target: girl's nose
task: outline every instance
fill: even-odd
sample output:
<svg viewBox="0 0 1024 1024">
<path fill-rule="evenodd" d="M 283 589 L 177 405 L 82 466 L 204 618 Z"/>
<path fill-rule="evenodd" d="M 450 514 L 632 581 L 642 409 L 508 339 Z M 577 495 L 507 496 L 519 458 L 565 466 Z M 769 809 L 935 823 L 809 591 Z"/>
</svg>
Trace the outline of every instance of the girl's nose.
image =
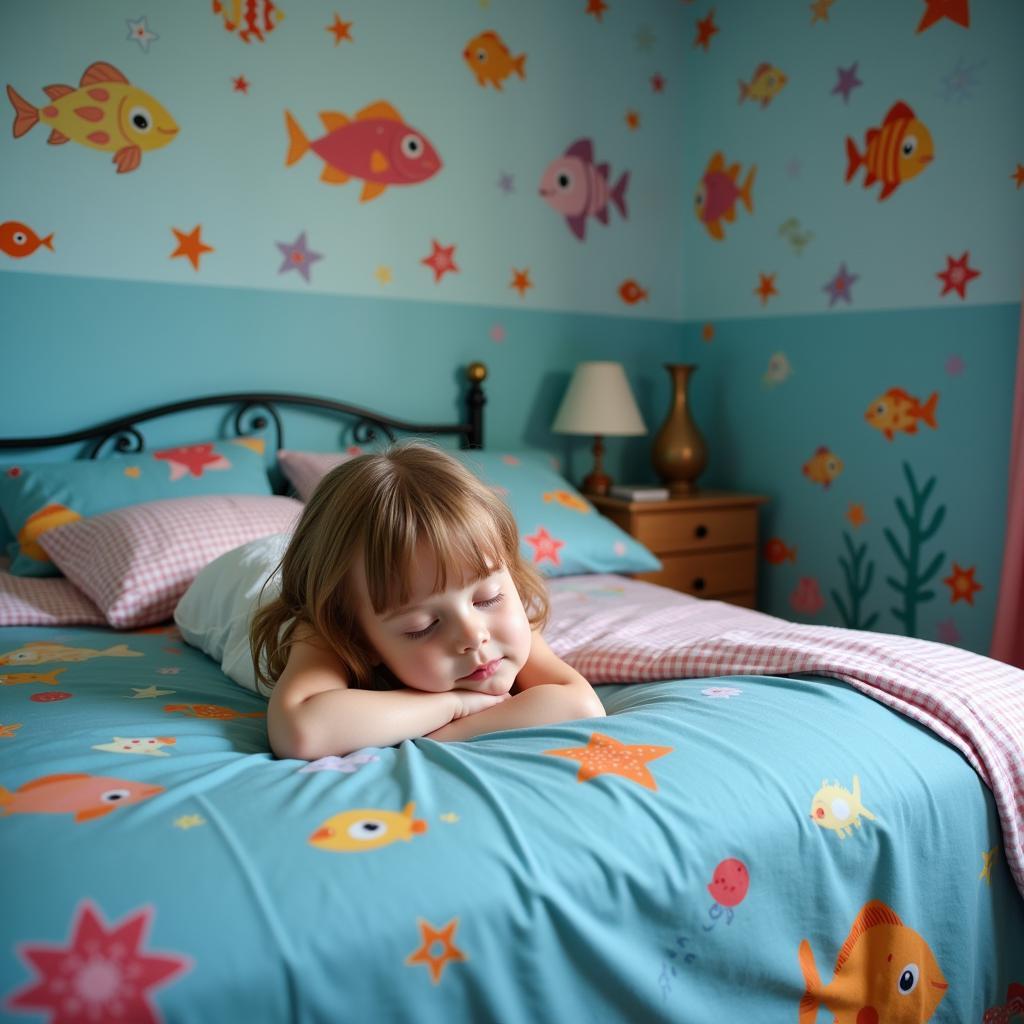
<svg viewBox="0 0 1024 1024">
<path fill-rule="evenodd" d="M 489 633 L 480 617 L 468 617 L 461 623 L 461 632 L 459 638 L 460 646 L 463 653 L 477 649 L 489 640 Z"/>
</svg>

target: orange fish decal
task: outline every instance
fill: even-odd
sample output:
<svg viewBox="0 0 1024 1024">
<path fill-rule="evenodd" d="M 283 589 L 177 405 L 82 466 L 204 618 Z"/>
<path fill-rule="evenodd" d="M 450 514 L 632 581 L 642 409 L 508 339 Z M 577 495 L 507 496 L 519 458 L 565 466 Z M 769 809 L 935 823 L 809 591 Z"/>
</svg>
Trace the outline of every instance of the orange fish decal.
<svg viewBox="0 0 1024 1024">
<path fill-rule="evenodd" d="M 879 201 L 886 199 L 904 182 L 918 176 L 934 158 L 934 145 L 929 129 L 917 119 L 913 111 L 905 102 L 899 101 L 890 109 L 881 126 L 867 129 L 863 153 L 859 152 L 852 138 L 846 137 L 846 148 L 848 164 L 845 180 L 848 184 L 861 166 L 867 168 L 863 187 L 868 188 L 878 181 L 882 181 L 883 187 L 878 197 Z"/>
<path fill-rule="evenodd" d="M 897 431 L 913 434 L 917 433 L 919 422 L 923 422 L 933 429 L 937 429 L 935 413 L 939 393 L 933 392 L 924 405 L 916 398 L 901 388 L 892 388 L 874 400 L 865 413 L 865 418 L 869 424 L 882 432 L 888 441 L 892 441 Z"/>
<path fill-rule="evenodd" d="M 225 29 L 232 33 L 240 29 L 238 33 L 240 39 L 247 44 L 254 39 L 260 42 L 265 42 L 265 34 L 270 34 L 284 17 L 283 13 L 272 0 L 212 0 L 212 13 L 222 16 Z"/>
<path fill-rule="evenodd" d="M 812 457 L 802 466 L 802 471 L 812 482 L 821 484 L 824 488 L 828 489 L 832 481 L 843 471 L 843 461 L 826 446 L 820 446 Z"/>
<path fill-rule="evenodd" d="M 180 712 L 189 717 L 210 719 L 229 720 L 239 718 L 258 718 L 265 717 L 266 712 L 241 712 L 229 707 L 211 704 L 169 704 L 164 707 L 164 711 L 169 713 Z"/>
<path fill-rule="evenodd" d="M 619 286 L 618 293 L 623 301 L 629 305 L 633 305 L 640 301 L 645 301 L 648 297 L 648 292 L 637 282 L 633 279 L 628 279 Z"/>
<path fill-rule="evenodd" d="M 25 783 L 13 793 L 0 785 L 0 811 L 3 816 L 30 813 L 74 814 L 74 821 L 80 822 L 105 816 L 121 805 L 138 803 L 165 791 L 163 787 L 114 778 L 77 773 L 46 775 Z"/>
<path fill-rule="evenodd" d="M 463 51 L 463 57 L 481 87 L 485 87 L 489 81 L 498 91 L 502 90 L 502 82 L 514 73 L 521 79 L 525 79 L 525 53 L 513 57 L 509 49 L 495 31 L 485 31 L 469 41 Z"/>
<path fill-rule="evenodd" d="M 64 672 L 65 668 L 58 668 L 46 673 L 0 673 L 0 685 L 6 686 L 33 683 L 43 683 L 53 685 L 57 685 L 59 681 L 56 676 Z"/>
<path fill-rule="evenodd" d="M 721 240 L 725 238 L 722 221 L 732 223 L 736 217 L 737 200 L 741 202 L 749 214 L 753 212 L 752 188 L 756 172 L 756 166 L 750 167 L 741 186 L 737 184 L 741 166 L 738 162 L 727 166 L 725 156 L 720 151 L 713 154 L 700 181 L 694 200 L 694 208 L 698 219 L 706 228 L 713 239 Z"/>
<path fill-rule="evenodd" d="M 30 226 L 18 221 L 7 221 L 0 224 L 0 249 L 9 256 L 13 258 L 24 258 L 30 256 L 41 246 L 45 246 L 52 252 L 54 248 L 52 242 L 54 236 L 52 232 L 42 239 Z"/>
<path fill-rule="evenodd" d="M 797 557 L 797 547 L 787 547 L 780 538 L 775 537 L 767 541 L 763 548 L 763 557 L 770 565 L 779 565 L 786 561 L 795 562 Z"/>
<path fill-rule="evenodd" d="M 866 903 L 858 915 L 838 955 L 833 980 L 827 985 L 822 984 L 809 942 L 805 939 L 799 944 L 798 957 L 807 988 L 799 1005 L 798 1024 L 814 1024 L 818 1019 L 819 1006 L 823 1005 L 833 1014 L 836 1024 L 862 1024 L 867 1021 L 895 1024 L 927 1024 L 944 997 L 949 986 L 929 945 L 919 933 L 905 925 L 891 908 L 882 902 L 876 900 Z"/>
<path fill-rule="evenodd" d="M 78 88 L 64 84 L 48 85 L 43 90 L 51 102 L 38 109 L 22 97 L 8 84 L 7 95 L 15 111 L 13 134 L 18 139 L 39 123 L 51 129 L 47 141 L 51 146 L 74 142 L 84 146 L 112 153 L 119 174 L 131 172 L 140 166 L 143 152 L 165 147 L 177 137 L 179 127 L 168 111 L 151 95 L 133 84 L 115 67 L 105 62 L 95 62 L 83 74 Z"/>
</svg>

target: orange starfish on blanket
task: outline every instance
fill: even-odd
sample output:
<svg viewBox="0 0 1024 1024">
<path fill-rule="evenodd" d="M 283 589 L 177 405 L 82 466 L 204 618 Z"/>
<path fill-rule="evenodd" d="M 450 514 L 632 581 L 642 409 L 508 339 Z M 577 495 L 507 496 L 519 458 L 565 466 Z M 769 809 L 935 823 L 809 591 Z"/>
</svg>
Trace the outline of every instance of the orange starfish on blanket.
<svg viewBox="0 0 1024 1024">
<path fill-rule="evenodd" d="M 580 769 L 576 781 L 584 782 L 603 774 L 619 775 L 652 790 L 657 790 L 656 782 L 646 766 L 647 762 L 673 751 L 674 747 L 645 745 L 627 745 L 612 737 L 596 732 L 591 735 L 588 746 L 544 751 L 545 754 L 564 757 L 580 761 Z"/>
<path fill-rule="evenodd" d="M 254 718 L 265 717 L 266 712 L 241 712 L 225 706 L 210 704 L 169 704 L 164 707 L 164 711 L 169 713 L 180 712 L 190 717 L 227 720 L 238 718 Z"/>
</svg>

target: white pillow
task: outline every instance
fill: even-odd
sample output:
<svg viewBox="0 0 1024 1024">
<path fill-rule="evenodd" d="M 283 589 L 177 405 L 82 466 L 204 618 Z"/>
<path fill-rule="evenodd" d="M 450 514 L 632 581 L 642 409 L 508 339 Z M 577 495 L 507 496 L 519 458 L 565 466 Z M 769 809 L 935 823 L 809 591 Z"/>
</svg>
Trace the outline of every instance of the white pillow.
<svg viewBox="0 0 1024 1024">
<path fill-rule="evenodd" d="M 198 648 L 219 663 L 223 672 L 236 683 L 264 697 L 268 694 L 256 687 L 249 642 L 249 626 L 257 608 L 262 588 L 264 603 L 276 597 L 280 588 L 279 574 L 272 577 L 292 536 L 288 532 L 260 538 L 227 552 L 202 569 L 175 608 L 174 619 L 186 642 Z"/>
</svg>

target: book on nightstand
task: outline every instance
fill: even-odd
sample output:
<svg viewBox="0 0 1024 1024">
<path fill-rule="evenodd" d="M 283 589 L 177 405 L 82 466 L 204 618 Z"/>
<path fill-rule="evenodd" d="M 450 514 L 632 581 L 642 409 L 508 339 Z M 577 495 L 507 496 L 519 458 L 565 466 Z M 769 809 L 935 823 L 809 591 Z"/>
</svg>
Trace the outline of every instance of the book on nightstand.
<svg viewBox="0 0 1024 1024">
<path fill-rule="evenodd" d="M 669 491 L 666 487 L 631 485 L 613 485 L 608 493 L 612 497 L 631 502 L 650 501 L 663 501 L 669 498 Z"/>
</svg>

